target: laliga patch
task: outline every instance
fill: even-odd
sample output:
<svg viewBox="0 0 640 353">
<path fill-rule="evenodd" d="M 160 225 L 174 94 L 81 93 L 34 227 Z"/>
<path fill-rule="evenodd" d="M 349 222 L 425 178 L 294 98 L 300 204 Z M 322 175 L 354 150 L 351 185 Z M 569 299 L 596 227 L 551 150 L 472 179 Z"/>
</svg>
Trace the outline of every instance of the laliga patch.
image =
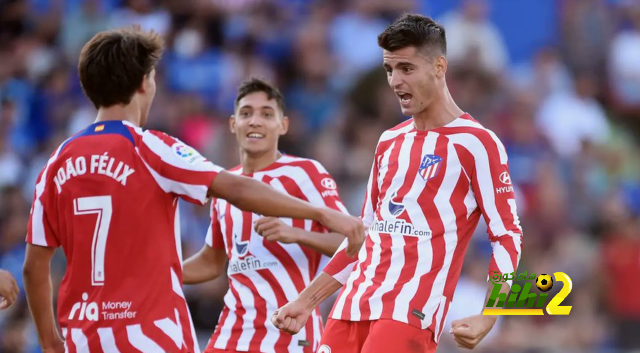
<svg viewBox="0 0 640 353">
<path fill-rule="evenodd" d="M 176 155 L 177 155 L 188 163 L 193 164 L 198 161 L 205 160 L 205 158 L 200 155 L 195 149 L 182 143 L 177 143 L 172 146 L 172 149 Z"/>
</svg>

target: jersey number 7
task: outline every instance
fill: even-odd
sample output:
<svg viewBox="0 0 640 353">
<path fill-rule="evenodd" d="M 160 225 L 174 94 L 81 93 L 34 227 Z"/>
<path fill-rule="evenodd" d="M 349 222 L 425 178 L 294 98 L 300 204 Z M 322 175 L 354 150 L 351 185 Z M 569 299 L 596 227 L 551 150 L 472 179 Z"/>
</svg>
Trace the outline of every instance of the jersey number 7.
<svg viewBox="0 0 640 353">
<path fill-rule="evenodd" d="M 95 196 L 91 197 L 83 197 L 74 199 L 74 215 L 80 215 L 97 214 L 96 224 L 92 240 L 91 256 L 92 280 L 92 286 L 103 286 L 105 279 L 105 270 L 104 272 L 106 244 L 109 232 L 109 228 L 112 215 L 112 200 L 111 196 Z"/>
</svg>

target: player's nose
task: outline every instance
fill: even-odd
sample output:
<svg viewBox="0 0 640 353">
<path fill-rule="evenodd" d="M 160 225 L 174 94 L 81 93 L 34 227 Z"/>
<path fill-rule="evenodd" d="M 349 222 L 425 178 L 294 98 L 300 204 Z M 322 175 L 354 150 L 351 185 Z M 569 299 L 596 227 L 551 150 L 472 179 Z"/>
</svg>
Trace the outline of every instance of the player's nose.
<svg viewBox="0 0 640 353">
<path fill-rule="evenodd" d="M 252 127 L 262 126 L 262 121 L 259 115 L 260 114 L 254 114 L 250 117 L 249 124 Z"/>
<path fill-rule="evenodd" d="M 402 75 L 397 71 L 399 70 L 394 70 L 391 74 L 389 78 L 389 86 L 390 84 L 391 88 L 395 88 L 399 86 L 399 85 L 403 83 Z"/>
</svg>

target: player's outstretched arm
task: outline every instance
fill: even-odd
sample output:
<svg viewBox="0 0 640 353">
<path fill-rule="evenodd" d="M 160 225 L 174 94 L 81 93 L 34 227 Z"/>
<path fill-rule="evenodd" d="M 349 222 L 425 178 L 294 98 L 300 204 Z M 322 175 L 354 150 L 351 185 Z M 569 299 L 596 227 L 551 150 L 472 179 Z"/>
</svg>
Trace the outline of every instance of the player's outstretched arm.
<svg viewBox="0 0 640 353">
<path fill-rule="evenodd" d="M 213 248 L 206 244 L 205 244 L 199 252 L 186 260 L 183 266 L 183 284 L 197 284 L 212 280 L 220 276 L 224 271 L 227 258 L 226 252 L 222 249 Z"/>
<path fill-rule="evenodd" d="M 23 271 L 25 290 L 30 310 L 35 323 L 39 338 L 40 344 L 44 353 L 60 353 L 64 352 L 64 344 L 57 327 L 54 315 L 52 300 L 52 287 L 50 275 L 50 264 L 56 248 L 50 248 L 27 244 L 25 261 Z"/>
<path fill-rule="evenodd" d="M 276 241 L 287 244 L 292 243 L 296 243 L 305 246 L 322 254 L 329 256 L 333 256 L 345 238 L 343 235 L 336 233 L 324 233 L 309 231 L 303 229 L 290 226 L 286 224 L 280 219 L 273 217 L 262 217 L 254 223 L 254 227 L 255 231 L 269 241 Z"/>
<path fill-rule="evenodd" d="M 19 288 L 16 281 L 13 277 L 9 272 L 4 270 L 0 270 L 0 295 L 1 299 L 0 304 L 0 310 L 6 309 L 16 301 L 18 297 L 19 292 Z"/>
<path fill-rule="evenodd" d="M 312 281 L 309 286 L 302 291 L 298 298 L 279 309 L 274 313 L 271 319 L 272 323 L 279 329 L 292 334 L 298 333 L 305 325 L 310 315 L 317 306 L 342 287 L 341 283 L 328 274 L 321 272 L 321 274 Z"/>
<path fill-rule="evenodd" d="M 286 217 L 300 219 L 310 219 L 320 222 L 332 231 L 345 235 L 349 240 L 347 251 L 348 256 L 355 256 L 359 250 L 364 240 L 364 228 L 360 219 L 342 213 L 325 207 L 319 207 L 280 192 L 265 184 L 253 179 L 224 172 L 220 172 L 213 181 L 209 189 L 209 195 L 224 199 L 241 209 L 267 216 L 276 217 Z"/>
</svg>

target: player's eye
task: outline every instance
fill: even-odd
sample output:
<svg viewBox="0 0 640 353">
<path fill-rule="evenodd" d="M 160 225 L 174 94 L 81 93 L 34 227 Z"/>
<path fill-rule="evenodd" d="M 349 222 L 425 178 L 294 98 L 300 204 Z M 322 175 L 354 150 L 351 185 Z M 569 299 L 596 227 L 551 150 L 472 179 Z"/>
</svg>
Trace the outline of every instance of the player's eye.
<svg viewBox="0 0 640 353">
<path fill-rule="evenodd" d="M 406 67 L 403 67 L 403 72 L 406 74 L 408 74 L 412 72 L 413 70 L 414 69 L 408 66 L 404 66 Z"/>
<path fill-rule="evenodd" d="M 270 118 L 273 117 L 273 113 L 267 112 L 262 115 L 266 118 Z"/>
<path fill-rule="evenodd" d="M 391 76 L 393 70 L 389 68 L 386 68 L 385 70 L 388 76 Z"/>
<path fill-rule="evenodd" d="M 239 116 L 245 118 L 250 116 L 249 112 L 245 111 L 241 112 L 240 112 Z"/>
</svg>

